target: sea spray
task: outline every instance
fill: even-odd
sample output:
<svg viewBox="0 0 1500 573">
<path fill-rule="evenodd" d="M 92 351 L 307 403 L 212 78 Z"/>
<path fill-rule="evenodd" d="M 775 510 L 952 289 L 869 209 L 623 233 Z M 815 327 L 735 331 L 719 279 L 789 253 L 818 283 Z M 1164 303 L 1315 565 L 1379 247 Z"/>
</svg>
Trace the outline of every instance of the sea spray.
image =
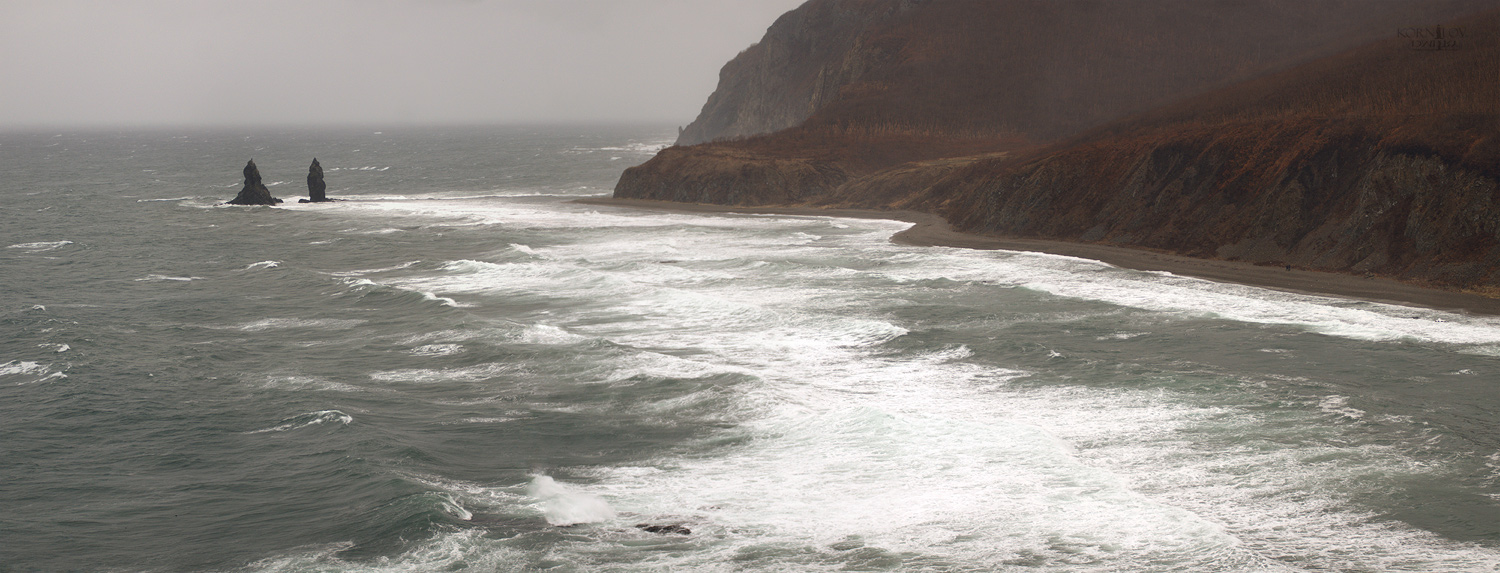
<svg viewBox="0 0 1500 573">
<path fill-rule="evenodd" d="M 606 521 L 615 518 L 615 512 L 602 498 L 588 493 L 574 491 L 555 481 L 552 477 L 544 475 L 536 475 L 527 486 L 527 494 L 538 499 L 545 518 L 549 524 L 556 526 L 568 526 Z"/>
</svg>

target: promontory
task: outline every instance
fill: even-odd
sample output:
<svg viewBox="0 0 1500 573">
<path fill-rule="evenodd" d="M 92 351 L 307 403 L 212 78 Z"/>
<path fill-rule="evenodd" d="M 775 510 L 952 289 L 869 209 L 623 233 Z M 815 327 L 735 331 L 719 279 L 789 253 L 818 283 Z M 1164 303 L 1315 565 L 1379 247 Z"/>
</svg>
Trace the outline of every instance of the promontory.
<svg viewBox="0 0 1500 573">
<path fill-rule="evenodd" d="M 961 231 L 995 236 L 1093 243 L 1203 258 L 1392 278 L 1427 287 L 1500 293 L 1500 10 L 1495 0 L 811 0 L 777 20 L 761 40 L 724 66 L 717 89 L 674 146 L 621 175 L 614 197 L 743 206 L 795 206 L 917 210 L 940 215 Z"/>
</svg>

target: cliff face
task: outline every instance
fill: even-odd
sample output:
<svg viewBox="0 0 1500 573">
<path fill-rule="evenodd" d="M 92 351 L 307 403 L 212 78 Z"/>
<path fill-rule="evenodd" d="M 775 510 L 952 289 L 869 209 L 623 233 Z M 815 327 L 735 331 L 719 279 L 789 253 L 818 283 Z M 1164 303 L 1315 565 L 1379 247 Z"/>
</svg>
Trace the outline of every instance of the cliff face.
<svg viewBox="0 0 1500 573">
<path fill-rule="evenodd" d="M 801 92 L 819 105 L 798 125 L 769 134 L 665 150 L 652 160 L 623 173 L 615 197 L 743 205 L 784 205 L 915 209 L 941 213 L 961 231 L 1105 243 L 1197 256 L 1395 277 L 1438 286 L 1500 290 L 1500 40 L 1500 16 L 1492 0 L 1415 2 L 1119 0 L 947 0 L 903 3 L 883 19 L 868 20 L 837 59 L 815 62 L 818 89 Z M 1402 27 L 1426 27 L 1472 12 L 1476 7 L 1492 9 L 1446 25 L 1462 31 L 1455 49 L 1430 51 L 1395 33 Z M 801 9 L 838 4 L 835 0 L 813 0 Z"/>
<path fill-rule="evenodd" d="M 1377 274 L 1456 287 L 1500 285 L 1500 185 L 1478 165 L 1426 149 L 1407 147 L 1358 121 L 1274 122 L 1181 131 L 1170 136 L 1119 137 L 1061 152 L 1017 167 L 976 166 L 952 175 L 939 184 L 953 198 L 944 211 L 957 228 L 973 232 L 1107 243 L 1156 249 L 1187 255 L 1326 270 Z M 1488 123 L 1488 128 L 1474 132 L 1475 143 L 1498 140 L 1493 117 L 1452 116 L 1447 121 Z"/>
<path fill-rule="evenodd" d="M 1458 51 L 1414 51 L 1407 40 L 1396 38 L 1256 81 L 1215 92 L 1108 127 L 1025 160 L 976 164 L 920 193 L 948 198 L 943 210 L 956 227 L 975 232 L 1108 243 L 1164 250 L 1186 255 L 1382 275 L 1454 288 L 1500 287 L 1500 26 L 1500 10 L 1457 23 L 1468 34 Z"/>
<path fill-rule="evenodd" d="M 1232 81 L 1391 35 L 1397 27 L 1444 21 L 1492 4 L 1486 0 L 1109 0 L 812 0 L 776 20 L 760 43 L 747 49 L 721 69 L 718 86 L 695 121 L 684 129 L 677 143 L 684 145 L 765 134 L 799 126 L 858 133 L 940 133 L 969 137 L 1003 134 L 1047 141 Z"/>
<path fill-rule="evenodd" d="M 772 132 L 798 125 L 828 101 L 842 83 L 857 78 L 868 65 L 864 63 L 869 51 L 860 38 L 867 30 L 910 8 L 917 0 L 827 0 L 808 3 L 784 15 L 773 24 L 760 42 L 742 52 L 721 70 L 718 87 L 708 100 L 698 118 L 684 129 L 677 140 L 677 145 L 690 145 L 716 139 L 747 136 Z"/>
</svg>

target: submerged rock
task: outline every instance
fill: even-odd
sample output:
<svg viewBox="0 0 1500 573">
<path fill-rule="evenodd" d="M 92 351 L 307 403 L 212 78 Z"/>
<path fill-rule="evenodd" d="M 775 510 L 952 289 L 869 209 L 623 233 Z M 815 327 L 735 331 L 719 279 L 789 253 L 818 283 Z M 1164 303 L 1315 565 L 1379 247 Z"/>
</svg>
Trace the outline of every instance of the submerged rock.
<svg viewBox="0 0 1500 573">
<path fill-rule="evenodd" d="M 635 525 L 635 527 L 651 533 L 668 534 L 690 535 L 692 531 L 688 528 L 678 524 L 664 525 L 653 525 L 645 523 Z"/>
<path fill-rule="evenodd" d="M 244 179 L 244 186 L 238 195 L 227 204 L 235 205 L 275 205 L 282 202 L 280 199 L 273 197 L 263 183 L 257 167 L 252 158 L 243 169 Z"/>
<path fill-rule="evenodd" d="M 315 157 L 310 166 L 307 178 L 307 182 L 309 193 L 309 199 L 304 199 L 299 202 L 305 203 L 328 202 L 334 200 L 327 198 L 325 193 L 326 187 L 322 167 Z"/>
</svg>

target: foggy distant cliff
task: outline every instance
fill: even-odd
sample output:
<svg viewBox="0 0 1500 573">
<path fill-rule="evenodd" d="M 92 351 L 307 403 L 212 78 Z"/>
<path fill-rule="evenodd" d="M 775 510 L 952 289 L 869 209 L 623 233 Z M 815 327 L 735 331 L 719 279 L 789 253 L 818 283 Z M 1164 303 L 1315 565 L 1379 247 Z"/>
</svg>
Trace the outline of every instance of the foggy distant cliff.
<svg viewBox="0 0 1500 573">
<path fill-rule="evenodd" d="M 1487 1 L 1332 0 L 813 0 L 777 19 L 760 42 L 740 54 L 721 69 L 718 87 L 676 143 L 682 145 L 765 134 L 811 122 L 817 125 L 904 131 L 941 131 L 967 135 L 1016 133 L 1043 140 L 1058 137 L 1223 83 L 1390 35 L 1400 26 L 1434 23 L 1483 8 Z"/>
<path fill-rule="evenodd" d="M 724 67 L 718 89 L 679 143 L 642 165 L 626 170 L 616 188 L 616 197 L 743 205 L 788 204 L 918 209 L 936 212 L 970 232 L 1115 244 L 1191 255 L 1384 275 L 1458 288 L 1500 288 L 1500 204 L 1489 203 L 1500 159 L 1495 18 L 1493 0 L 1390 1 L 1378 0 L 1113 0 L 813 0 L 775 22 L 764 40 Z M 1468 31 L 1460 50 L 1417 50 L 1397 31 L 1445 23 Z"/>
<path fill-rule="evenodd" d="M 869 30 L 910 7 L 916 0 L 841 0 L 830 2 L 810 2 L 780 17 L 769 29 L 761 41 L 745 50 L 723 67 L 717 88 L 708 100 L 698 118 L 684 129 L 677 141 L 677 145 L 689 145 L 717 139 L 767 133 L 798 125 L 830 99 L 841 84 L 859 75 L 858 63 L 843 70 L 843 63 L 862 50 L 862 37 Z"/>
</svg>

